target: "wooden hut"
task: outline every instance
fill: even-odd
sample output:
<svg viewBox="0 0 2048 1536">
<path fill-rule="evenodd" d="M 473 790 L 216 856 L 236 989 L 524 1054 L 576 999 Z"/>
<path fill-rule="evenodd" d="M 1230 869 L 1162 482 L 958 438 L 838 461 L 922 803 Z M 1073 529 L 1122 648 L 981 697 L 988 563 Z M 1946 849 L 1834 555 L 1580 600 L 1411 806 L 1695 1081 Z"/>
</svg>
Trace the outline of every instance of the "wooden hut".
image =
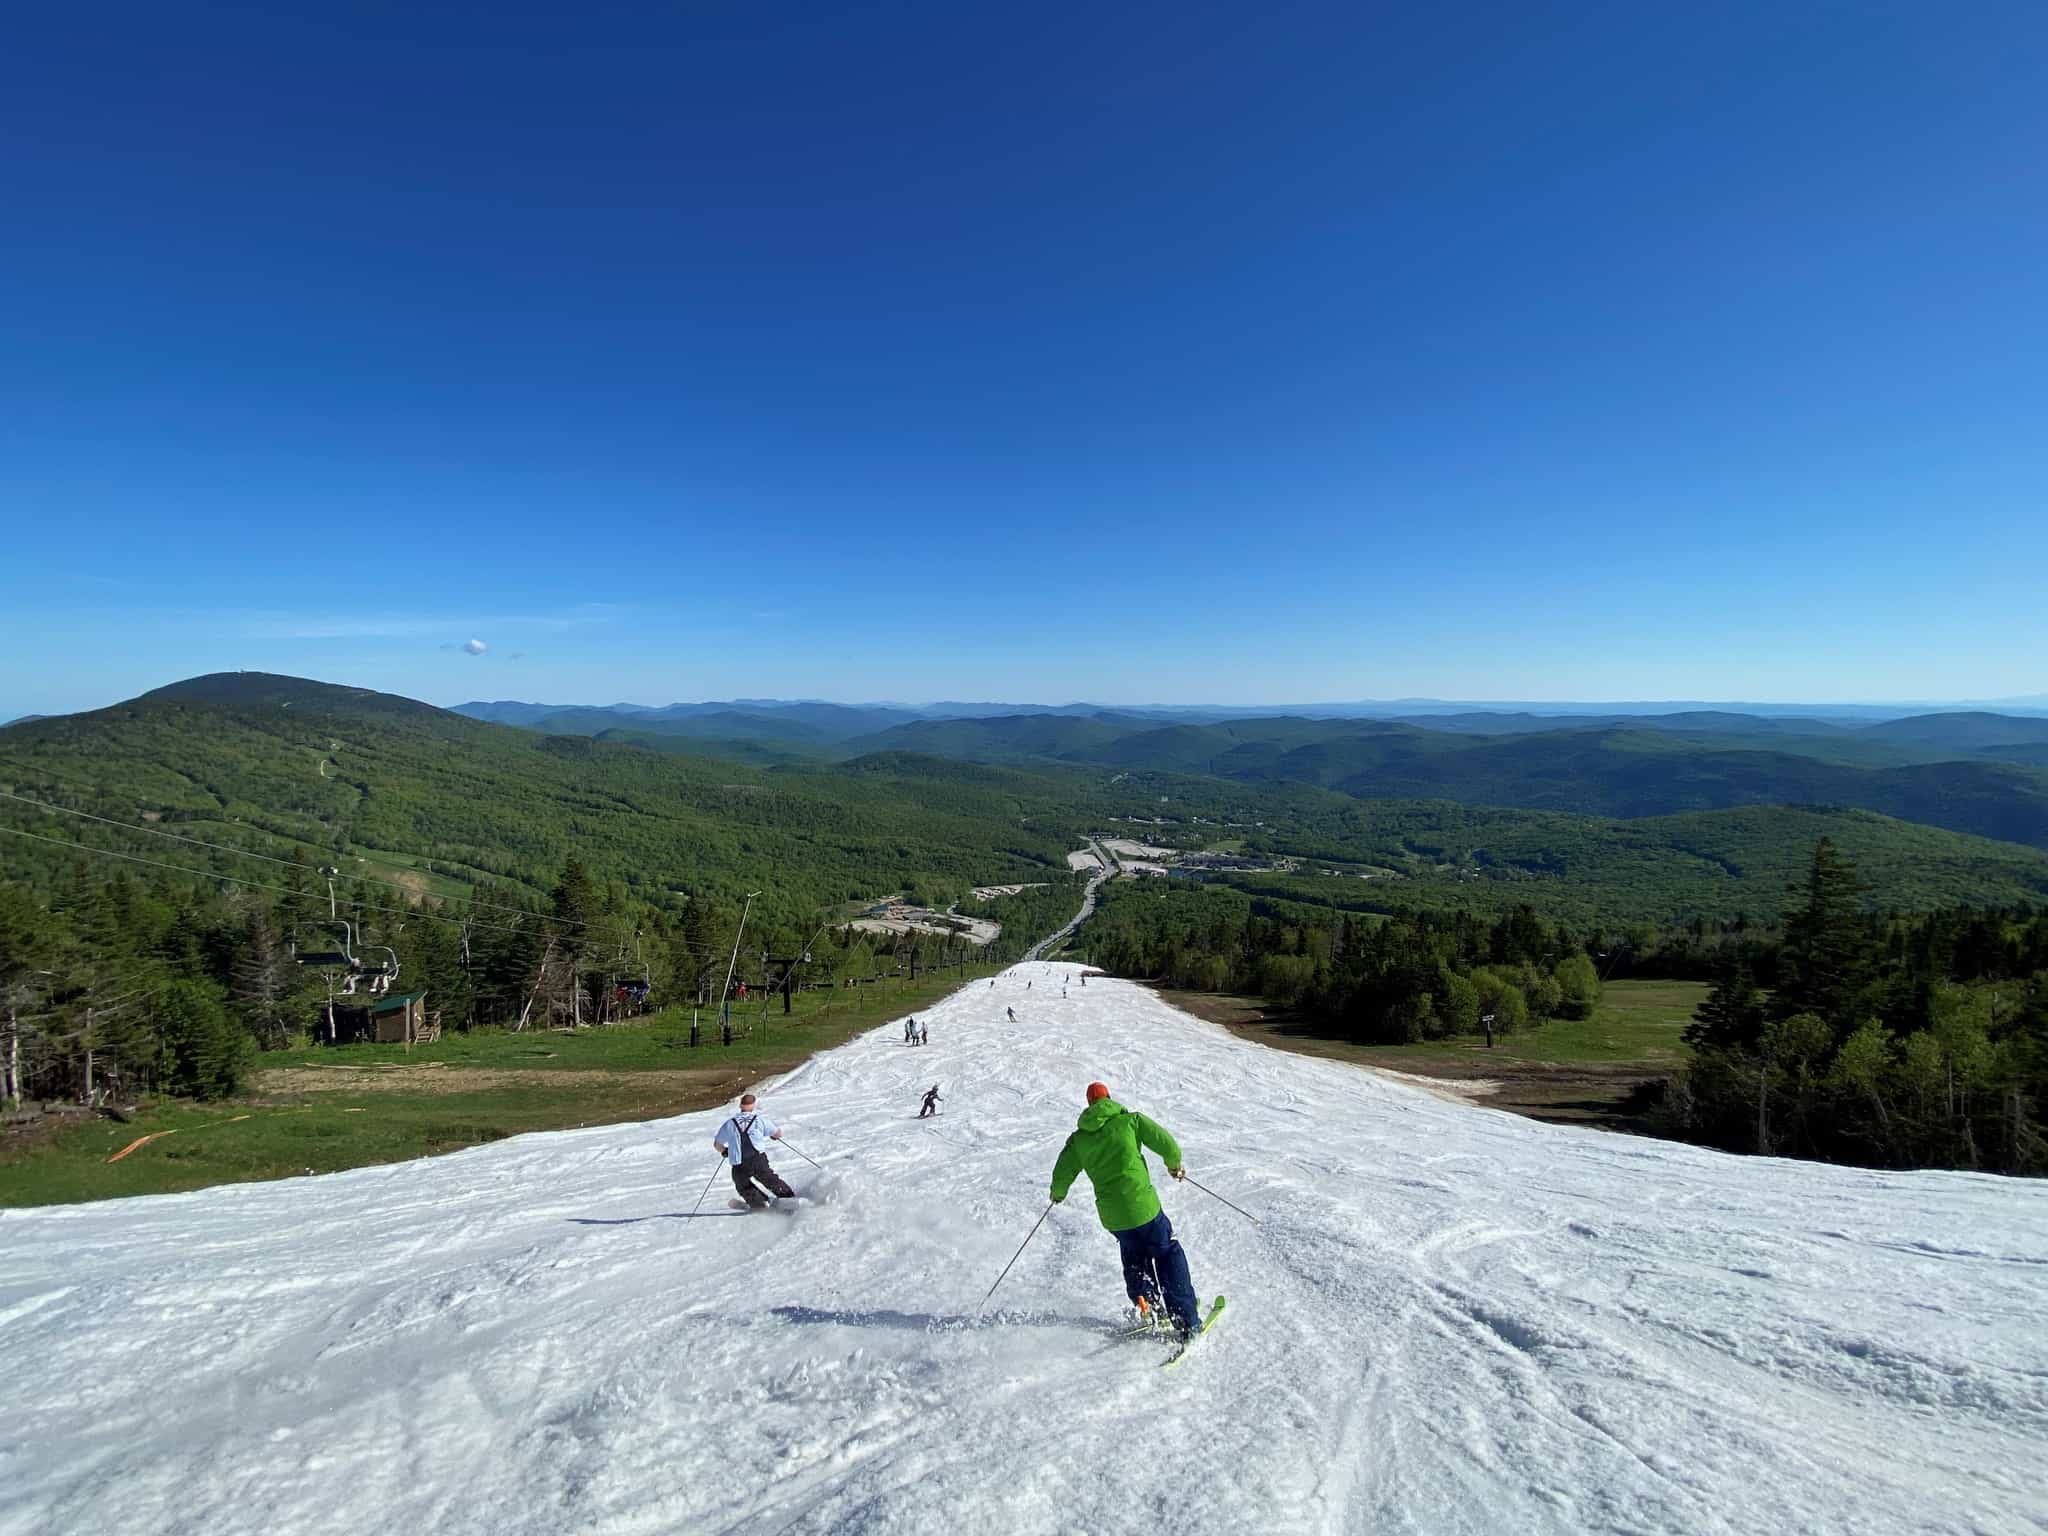
<svg viewBox="0 0 2048 1536">
<path fill-rule="evenodd" d="M 429 1037 L 424 990 L 364 999 L 359 1002 L 334 1001 L 327 1010 L 325 1044 L 376 1043 L 414 1044 Z"/>
</svg>

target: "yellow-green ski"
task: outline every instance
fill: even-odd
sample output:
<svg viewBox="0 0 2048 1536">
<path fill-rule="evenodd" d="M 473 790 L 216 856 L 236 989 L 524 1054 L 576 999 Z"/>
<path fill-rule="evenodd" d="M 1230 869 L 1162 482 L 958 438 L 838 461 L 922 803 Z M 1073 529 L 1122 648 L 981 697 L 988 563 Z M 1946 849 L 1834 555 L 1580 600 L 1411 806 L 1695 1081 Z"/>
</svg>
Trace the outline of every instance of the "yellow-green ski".
<svg viewBox="0 0 2048 1536">
<path fill-rule="evenodd" d="M 1200 1328 L 1185 1342 L 1179 1345 L 1164 1363 L 1166 1368 L 1171 1368 L 1181 1362 L 1196 1343 L 1213 1328 L 1223 1312 L 1225 1305 L 1225 1297 L 1219 1295 L 1212 1303 L 1202 1320 Z"/>
</svg>

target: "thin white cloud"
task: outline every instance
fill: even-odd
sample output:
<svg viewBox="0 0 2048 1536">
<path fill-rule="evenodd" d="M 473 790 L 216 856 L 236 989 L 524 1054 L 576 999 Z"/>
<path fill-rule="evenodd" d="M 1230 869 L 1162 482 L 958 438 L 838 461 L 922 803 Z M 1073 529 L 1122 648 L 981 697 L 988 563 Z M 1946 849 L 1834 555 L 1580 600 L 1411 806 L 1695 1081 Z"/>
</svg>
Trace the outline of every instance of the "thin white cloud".
<svg viewBox="0 0 2048 1536">
<path fill-rule="evenodd" d="M 480 638 L 471 638 L 462 645 L 461 649 L 471 656 L 480 656 L 488 650 L 488 644 Z"/>
</svg>

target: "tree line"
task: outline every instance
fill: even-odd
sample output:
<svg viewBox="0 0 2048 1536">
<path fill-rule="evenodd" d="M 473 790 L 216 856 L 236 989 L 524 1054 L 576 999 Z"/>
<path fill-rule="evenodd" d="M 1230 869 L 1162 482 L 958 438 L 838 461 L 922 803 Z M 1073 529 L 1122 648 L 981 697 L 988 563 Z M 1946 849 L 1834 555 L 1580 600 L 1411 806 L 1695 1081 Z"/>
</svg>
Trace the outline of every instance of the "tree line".
<svg viewBox="0 0 2048 1536">
<path fill-rule="evenodd" d="M 2048 1172 L 2048 1145 L 2039 1123 L 2048 1087 L 2048 915 L 2034 909 L 1962 909 L 1907 917 L 1867 912 L 1854 865 L 1824 839 L 1814 850 L 1807 879 L 1773 946 L 1761 951 L 1730 950 L 1684 1039 L 1694 1049 L 1690 1069 L 1672 1081 L 1660 1120 L 1671 1134 L 1731 1150 L 1893 1167 L 1940 1167 L 2034 1174 Z"/>
<path fill-rule="evenodd" d="M 1334 1038 L 1362 1044 L 1412 1043 L 1492 1029 L 1507 1034 L 1553 1016 L 1585 1017 L 1598 1000 L 1602 978 L 1587 935 L 1547 921 L 1525 904 L 1491 921 L 1464 910 L 1374 916 L 1269 901 L 1229 888 L 1176 882 L 1115 883 L 1082 936 L 1088 958 L 1115 974 L 1200 990 L 1256 994 L 1294 1011 Z"/>
<path fill-rule="evenodd" d="M 342 993 L 347 967 L 304 962 L 337 949 L 344 923 L 358 958 L 389 948 L 399 963 L 392 994 L 420 992 L 436 1023 L 449 1030 L 613 1023 L 668 1008 L 713 1008 L 729 993 L 747 998 L 733 1020 L 742 1030 L 779 995 L 1012 958 L 1071 916 L 1079 901 L 1079 879 L 1051 873 L 1044 885 L 986 903 L 962 900 L 960 911 L 1004 924 L 993 943 L 977 948 L 960 933 L 866 933 L 836 915 L 795 913 L 775 900 L 647 900 L 622 880 L 599 880 L 579 858 L 566 860 L 545 899 L 512 885 L 483 887 L 473 902 L 407 899 L 400 893 L 330 875 L 302 849 L 268 890 L 216 877 L 101 872 L 82 858 L 40 890 L 21 882 L 0 882 L 0 1099 L 129 1104 L 153 1092 L 214 1099 L 238 1092 L 257 1052 L 318 1040 L 329 1003 L 363 1003 L 366 992 Z"/>
<path fill-rule="evenodd" d="M 1526 904 L 1492 919 L 1468 911 L 1360 914 L 1272 900 L 1213 886 L 1148 883 L 1112 887 L 1084 937 L 1090 958 L 1116 974 L 1188 988 L 1259 995 L 1291 1010 L 1329 1037 L 1360 1044 L 1405 1043 L 1519 1028 L 1592 1012 L 1603 982 L 1625 977 L 1713 980 L 1714 986 L 1684 1035 L 1692 1061 L 1670 1080 L 1652 1126 L 1663 1134 L 1737 1151 L 1898 1167 L 1947 1167 L 2019 1173 L 2048 1173 L 2040 1110 L 2048 1091 L 2048 913 L 2036 907 L 1956 907 L 1924 913 L 1873 910 L 1852 862 L 1822 837 L 1782 916 L 1597 927 L 1551 921 Z"/>
</svg>

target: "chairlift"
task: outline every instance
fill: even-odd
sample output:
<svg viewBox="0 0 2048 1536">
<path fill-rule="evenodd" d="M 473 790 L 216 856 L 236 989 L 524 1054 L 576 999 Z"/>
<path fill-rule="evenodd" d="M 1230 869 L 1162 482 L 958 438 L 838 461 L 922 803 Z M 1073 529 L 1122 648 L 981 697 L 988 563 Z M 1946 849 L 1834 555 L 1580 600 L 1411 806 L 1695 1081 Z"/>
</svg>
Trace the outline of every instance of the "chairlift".
<svg viewBox="0 0 2048 1536">
<path fill-rule="evenodd" d="M 356 968 L 358 962 L 353 952 L 353 929 L 347 921 L 337 919 L 330 921 L 314 921 L 311 926 L 325 929 L 338 929 L 341 935 L 340 950 L 318 950 L 300 951 L 296 935 L 290 942 L 291 957 L 298 964 L 320 967 L 341 967 Z"/>
<path fill-rule="evenodd" d="M 356 978 L 364 978 L 370 981 L 370 990 L 373 995 L 382 995 L 388 992 L 391 983 L 398 977 L 400 966 L 395 950 L 389 946 L 367 945 L 367 950 L 380 950 L 386 958 L 380 962 L 367 962 L 360 960 L 354 962 L 347 990 L 352 990 Z"/>
</svg>

